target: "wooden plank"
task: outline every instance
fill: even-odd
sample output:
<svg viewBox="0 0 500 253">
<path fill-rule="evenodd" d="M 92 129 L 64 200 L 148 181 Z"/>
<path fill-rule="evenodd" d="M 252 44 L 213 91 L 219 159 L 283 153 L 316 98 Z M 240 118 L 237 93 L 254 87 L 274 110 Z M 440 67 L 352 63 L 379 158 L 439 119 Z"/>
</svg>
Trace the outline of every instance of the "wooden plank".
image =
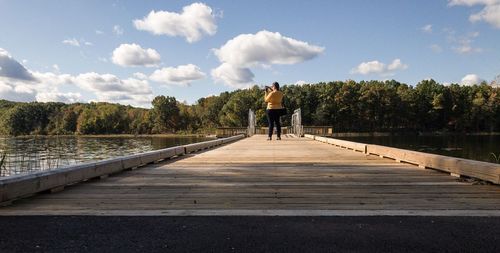
<svg viewBox="0 0 500 253">
<path fill-rule="evenodd" d="M 311 214 L 334 215 L 362 214 L 368 215 L 479 215 L 500 216 L 500 187 L 492 185 L 476 185 L 458 180 L 448 174 L 430 170 L 424 170 L 412 165 L 372 156 L 305 138 L 284 138 L 280 141 L 266 141 L 264 136 L 256 136 L 222 146 L 217 149 L 186 155 L 181 158 L 149 165 L 137 170 L 114 174 L 104 180 L 94 180 L 66 187 L 64 191 L 53 194 L 39 194 L 33 197 L 16 201 L 11 205 L 0 208 L 0 215 L 193 215 L 238 215 L 242 214 L 259 215 L 273 214 L 280 215 L 290 214 L 299 215 Z M 211 145 L 221 145 L 220 141 Z"/>
</svg>

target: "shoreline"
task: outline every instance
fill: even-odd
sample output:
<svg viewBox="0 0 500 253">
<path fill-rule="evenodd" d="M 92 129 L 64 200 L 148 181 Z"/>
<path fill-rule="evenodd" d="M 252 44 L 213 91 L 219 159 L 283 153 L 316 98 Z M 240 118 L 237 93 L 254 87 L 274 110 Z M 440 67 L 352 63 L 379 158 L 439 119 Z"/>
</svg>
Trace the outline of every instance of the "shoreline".
<svg viewBox="0 0 500 253">
<path fill-rule="evenodd" d="M 464 136 L 462 135 L 469 136 L 495 136 L 500 135 L 500 132 L 472 132 L 468 133 L 456 132 L 344 132 L 340 133 L 333 133 L 330 137 L 372 137 L 395 136 Z"/>
<path fill-rule="evenodd" d="M 140 137 L 138 138 L 153 137 L 165 137 L 169 138 L 180 137 L 204 137 L 209 138 L 216 135 L 208 134 L 137 134 L 139 135 L 131 134 L 99 134 L 91 135 L 68 134 L 64 135 L 20 135 L 16 136 L 10 135 L 0 135 L 0 138 L 26 138 L 43 137 L 41 138 L 48 137 L 72 137 L 95 138 L 122 138 L 124 137 L 129 138 Z"/>
</svg>

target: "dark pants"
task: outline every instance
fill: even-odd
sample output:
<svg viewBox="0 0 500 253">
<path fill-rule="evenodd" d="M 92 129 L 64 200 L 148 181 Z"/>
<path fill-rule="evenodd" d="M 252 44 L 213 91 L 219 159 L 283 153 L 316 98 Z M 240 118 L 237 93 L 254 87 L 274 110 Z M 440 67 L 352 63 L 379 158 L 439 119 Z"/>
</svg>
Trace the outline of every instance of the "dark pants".
<svg viewBox="0 0 500 253">
<path fill-rule="evenodd" d="M 274 126 L 276 126 L 277 130 L 277 137 L 280 137 L 281 135 L 281 130 L 280 117 L 277 109 L 268 109 L 266 112 L 269 125 L 269 127 L 268 136 L 271 137 L 273 133 Z"/>
</svg>

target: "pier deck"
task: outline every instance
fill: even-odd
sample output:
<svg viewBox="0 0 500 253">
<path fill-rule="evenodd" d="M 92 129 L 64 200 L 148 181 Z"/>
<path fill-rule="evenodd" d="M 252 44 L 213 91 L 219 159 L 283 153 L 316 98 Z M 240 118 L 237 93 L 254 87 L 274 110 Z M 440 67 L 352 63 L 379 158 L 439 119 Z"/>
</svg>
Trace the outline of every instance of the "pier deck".
<svg viewBox="0 0 500 253">
<path fill-rule="evenodd" d="M 386 159 L 336 147 L 305 138 L 297 138 L 287 134 L 281 141 L 266 141 L 265 135 L 256 135 L 215 149 L 192 154 L 118 174 L 100 180 L 96 179 L 66 187 L 64 191 L 51 194 L 40 194 L 15 201 L 12 205 L 0 208 L 0 215 L 290 215 L 430 215 L 453 216 L 500 216 L 500 187 L 496 185 L 476 185 L 458 180 L 448 174 Z"/>
</svg>

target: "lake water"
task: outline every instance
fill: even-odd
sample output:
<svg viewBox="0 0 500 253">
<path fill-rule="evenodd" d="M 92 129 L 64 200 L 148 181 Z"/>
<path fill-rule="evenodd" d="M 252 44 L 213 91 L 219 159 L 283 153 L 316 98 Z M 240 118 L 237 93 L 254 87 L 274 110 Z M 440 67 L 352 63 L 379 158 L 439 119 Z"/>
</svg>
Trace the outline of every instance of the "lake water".
<svg viewBox="0 0 500 253">
<path fill-rule="evenodd" d="M 375 144 L 412 150 L 443 155 L 489 162 L 497 162 L 491 153 L 493 153 L 497 156 L 500 156 L 500 135 L 462 135 L 440 136 L 423 136 L 411 135 L 409 136 L 381 136 L 359 137 L 342 137 L 341 139 L 370 144 Z"/>
<path fill-rule="evenodd" d="M 98 137 L 76 136 L 52 137 L 54 136 L 39 136 L 35 137 L 0 137 L 0 161 L 5 151 L 7 155 L 4 164 L 0 170 L 1 177 L 38 171 L 54 169 L 60 167 L 85 162 L 138 153 L 208 140 L 212 138 L 185 136 L 158 136 L 136 137 Z"/>
</svg>

